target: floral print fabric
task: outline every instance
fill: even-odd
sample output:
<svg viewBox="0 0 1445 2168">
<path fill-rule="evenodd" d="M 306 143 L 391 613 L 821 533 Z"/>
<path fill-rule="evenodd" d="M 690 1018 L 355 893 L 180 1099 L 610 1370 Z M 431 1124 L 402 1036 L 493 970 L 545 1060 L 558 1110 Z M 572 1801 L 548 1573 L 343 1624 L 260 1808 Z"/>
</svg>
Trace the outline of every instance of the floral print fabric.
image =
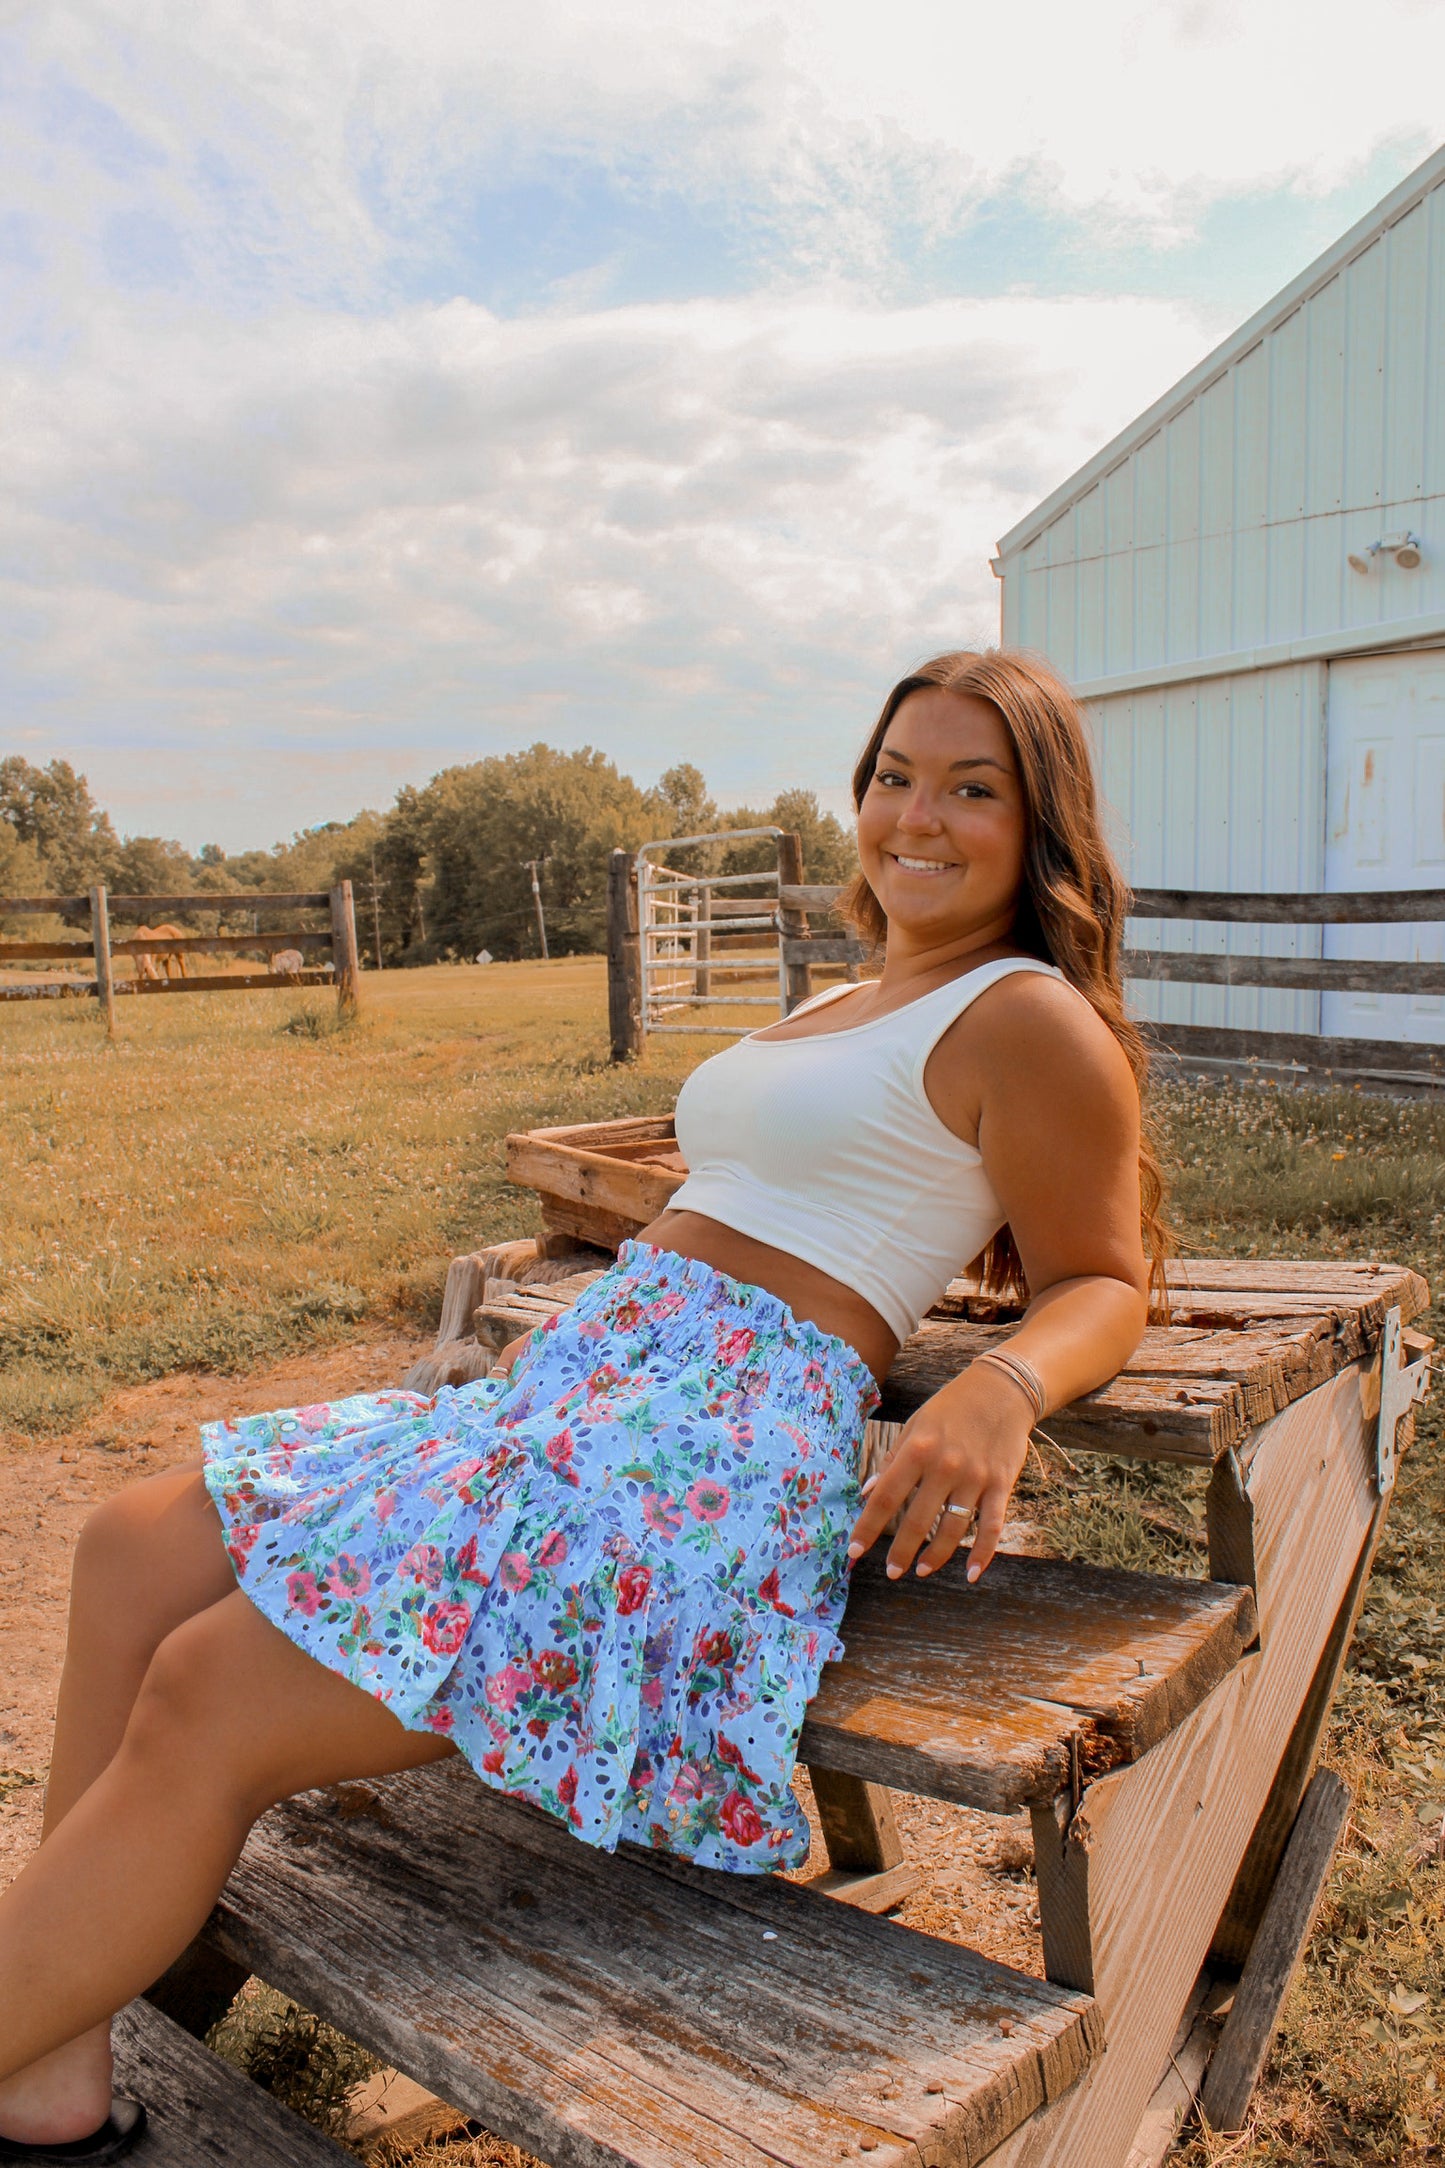
<svg viewBox="0 0 1445 2168">
<path fill-rule="evenodd" d="M 589 1842 L 611 1849 L 623 1838 L 664 1848 L 713 1867 L 756 1873 L 803 1862 L 808 1825 L 789 1784 L 799 1733 L 823 1663 L 840 1653 L 849 1533 L 858 1510 L 857 1447 L 877 1390 L 847 1344 L 799 1320 L 773 1295 L 670 1253 L 632 1242 L 574 1306 L 535 1332 L 511 1374 L 426 1396 L 395 1390 L 203 1426 L 206 1475 L 241 1587 L 299 1647 L 380 1699 L 406 1726 L 449 1735 L 485 1782 L 544 1808 Z"/>
</svg>

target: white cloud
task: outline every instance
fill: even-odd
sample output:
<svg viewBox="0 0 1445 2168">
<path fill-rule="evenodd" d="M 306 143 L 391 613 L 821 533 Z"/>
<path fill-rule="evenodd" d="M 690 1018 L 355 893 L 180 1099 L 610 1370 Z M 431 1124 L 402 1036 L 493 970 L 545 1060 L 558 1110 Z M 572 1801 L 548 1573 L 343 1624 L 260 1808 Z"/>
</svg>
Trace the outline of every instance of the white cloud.
<svg viewBox="0 0 1445 2168">
<path fill-rule="evenodd" d="M 986 560 L 997 532 L 1192 360 L 1208 341 L 1197 319 L 1169 304 L 1000 300 L 887 312 L 843 297 L 678 304 L 507 322 L 463 301 L 372 322 L 313 312 L 223 332 L 177 321 L 159 350 L 150 324 L 112 315 L 86 359 L 13 375 L 5 392 L 20 449 L 0 524 L 17 711 L 41 718 L 131 829 L 164 828 L 155 787 L 197 800 L 202 822 L 231 842 L 349 809 L 441 764 L 537 736 L 602 743 L 643 777 L 689 754 L 732 794 L 839 778 L 873 699 L 922 650 L 992 631 L 997 598 Z"/>
<path fill-rule="evenodd" d="M 239 211 L 257 247 L 249 275 L 345 286 L 382 276 L 392 245 L 434 249 L 475 189 L 569 156 L 611 173 L 641 193 L 664 188 L 727 208 L 775 237 L 775 259 L 846 269 L 887 262 L 901 220 L 927 231 L 955 225 L 985 198 L 1020 189 L 1037 207 L 1177 237 L 1221 195 L 1286 187 L 1325 194 L 1364 170 L 1383 145 L 1421 153 L 1445 133 L 1445 12 L 1431 0 L 1335 0 L 1159 0 L 1037 0 L 1028 8 L 897 0 L 886 9 L 831 0 L 724 0 L 702 15 L 665 0 L 493 0 L 481 11 L 468 0 L 334 0 L 319 8 L 288 0 L 97 0 L 24 11 L 22 94 L 39 123 L 49 181 L 68 174 L 79 236 L 146 163 L 151 194 L 191 240 L 190 274 L 245 279 L 231 224 Z M 87 120 L 58 84 L 73 85 L 118 120 Z"/>
<path fill-rule="evenodd" d="M 642 776 L 687 753 L 729 794 L 840 774 L 879 684 L 925 648 L 992 629 L 997 596 L 985 562 L 998 534 L 1199 356 L 1229 321 L 1162 300 L 1027 297 L 893 306 L 926 246 L 1000 199 L 1023 232 L 1176 240 L 1222 198 L 1270 188 L 1330 193 L 1390 146 L 1401 165 L 1445 130 L 1445 12 L 1428 0 L 1375 0 L 1367 19 L 1340 0 L 1095 0 L 943 9 L 936 0 L 727 0 L 689 13 L 668 0 L 408 0 L 53 0 L 0 4 L 0 124 L 8 144 L 0 242 L 4 496 L 0 500 L 0 598 L 9 742 L 81 759 L 125 826 L 248 841 L 379 798 L 438 764 L 536 736 L 603 743 Z M 528 264 L 528 188 L 575 191 L 579 241 L 530 314 L 493 315 L 479 303 L 513 191 L 515 259 Z M 677 203 L 685 280 L 638 290 L 723 296 L 615 307 L 609 248 Z M 1036 279 L 1025 240 L 1017 283 Z"/>
</svg>

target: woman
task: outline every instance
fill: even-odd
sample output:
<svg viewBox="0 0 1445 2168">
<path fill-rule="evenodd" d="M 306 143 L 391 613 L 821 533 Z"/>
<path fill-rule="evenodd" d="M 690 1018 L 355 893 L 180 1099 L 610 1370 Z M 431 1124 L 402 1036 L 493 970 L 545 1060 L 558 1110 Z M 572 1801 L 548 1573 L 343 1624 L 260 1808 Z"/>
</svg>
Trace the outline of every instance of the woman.
<svg viewBox="0 0 1445 2168">
<path fill-rule="evenodd" d="M 990 1562 L 1035 1422 L 1115 1374 L 1138 1342 L 1161 1249 L 1157 1174 L 1140 1134 L 1141 1045 L 1122 1015 L 1118 958 L 1126 895 L 1100 835 L 1084 723 L 1066 690 L 1039 665 L 1008 654 L 953 654 L 926 665 L 894 688 L 857 769 L 860 925 L 887 943 L 879 979 L 827 993 L 696 1070 L 678 1099 L 678 1133 L 691 1173 L 671 1205 L 557 1323 L 512 1350 L 511 1373 L 424 1400 L 399 1392 L 206 1428 L 204 1467 L 141 1482 L 98 1510 L 79 1543 L 42 1848 L 0 1904 L 0 2160 L 113 2159 L 135 2139 L 143 2111 L 110 2095 L 108 2016 L 158 1976 L 198 1931 L 259 1813 L 302 1788 L 414 1767 L 461 1750 L 485 1782 L 537 1803 L 595 1844 L 635 1838 L 732 1871 L 766 1871 L 806 1855 L 806 1825 L 788 1784 L 803 1712 L 837 1640 L 849 1565 L 900 1515 L 886 1571 L 934 1572 L 972 1531 L 971 1579 Z M 911 1419 L 865 1504 L 855 1481 L 860 1432 L 899 1344 L 952 1276 L 983 1254 L 991 1283 L 1028 1289 L 1027 1314 L 1001 1355 L 980 1358 Z"/>
</svg>

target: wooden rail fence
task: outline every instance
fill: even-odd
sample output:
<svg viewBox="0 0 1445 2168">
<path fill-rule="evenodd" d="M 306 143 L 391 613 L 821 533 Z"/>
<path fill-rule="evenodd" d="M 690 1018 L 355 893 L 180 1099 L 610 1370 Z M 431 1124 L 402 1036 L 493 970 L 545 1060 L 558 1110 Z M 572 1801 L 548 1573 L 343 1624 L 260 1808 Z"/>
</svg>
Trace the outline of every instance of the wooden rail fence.
<svg viewBox="0 0 1445 2168">
<path fill-rule="evenodd" d="M 1251 1062 L 1336 1072 L 1358 1077 L 1445 1084 L 1445 1050 L 1405 1042 L 1234 1027 L 1150 1023 L 1147 1028 L 1152 1041 L 1166 1051 L 1205 1062 Z M 1232 955 L 1153 949 L 1126 950 L 1123 971 L 1130 980 L 1329 992 L 1357 991 L 1425 996 L 1445 994 L 1445 963 Z M 1233 893 L 1141 889 L 1132 892 L 1131 916 L 1144 919 L 1251 925 L 1430 924 L 1445 922 L 1445 889 L 1340 893 Z M 807 993 L 811 964 L 854 964 L 869 953 L 850 935 L 825 934 L 805 937 L 784 934 L 783 953 L 789 976 L 790 1007 Z M 834 914 L 843 892 L 838 886 L 796 884 L 780 888 L 781 913 L 826 916 Z"/>
<path fill-rule="evenodd" d="M 1323 993 L 1345 991 L 1431 996 L 1445 994 L 1445 963 L 1204 954 L 1162 950 L 1126 951 L 1124 970 L 1130 979 L 1195 984 L 1280 988 Z M 1444 1050 L 1400 1041 L 1198 1025 L 1150 1024 L 1150 1036 L 1169 1052 L 1206 1061 L 1251 1061 L 1339 1072 L 1360 1077 L 1445 1083 Z M 1300 926 L 1430 924 L 1445 922 L 1445 889 L 1325 893 L 1234 893 L 1141 889 L 1134 892 L 1131 909 L 1135 917 L 1210 923 Z"/>
<path fill-rule="evenodd" d="M 211 992 L 229 993 L 276 987 L 334 984 L 341 1014 L 354 1013 L 358 1000 L 359 962 L 351 882 L 345 880 L 329 891 L 288 893 L 237 891 L 182 895 L 111 895 L 102 884 L 82 896 L 0 898 L 0 917 L 89 914 L 90 938 L 0 942 L 0 965 L 16 961 L 89 959 L 94 977 L 0 986 L 0 1002 L 95 996 L 103 1009 L 108 1034 L 114 1035 L 117 996 Z M 263 933 L 142 936 L 113 940 L 111 914 L 143 923 L 178 913 L 246 911 L 253 914 L 328 909 L 330 925 L 323 929 L 269 928 Z M 296 970 L 147 977 L 118 980 L 114 967 L 117 958 L 188 956 L 193 953 L 236 953 L 260 948 L 273 957 L 290 949 L 307 956 L 321 950 L 330 952 L 326 966 Z"/>
</svg>

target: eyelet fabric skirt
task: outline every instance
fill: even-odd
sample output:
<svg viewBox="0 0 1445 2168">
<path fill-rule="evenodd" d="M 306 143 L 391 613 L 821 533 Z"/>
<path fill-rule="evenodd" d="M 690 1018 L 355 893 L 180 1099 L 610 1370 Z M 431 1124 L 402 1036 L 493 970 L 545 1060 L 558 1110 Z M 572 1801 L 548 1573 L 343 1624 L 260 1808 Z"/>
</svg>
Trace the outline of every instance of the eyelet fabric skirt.
<svg viewBox="0 0 1445 2168">
<path fill-rule="evenodd" d="M 448 1735 L 485 1783 L 544 1808 L 593 1845 L 640 1841 L 724 1870 L 765 1873 L 806 1859 L 809 1829 L 790 1783 L 799 1734 L 823 1664 L 839 1654 L 862 1428 L 879 1395 L 860 1357 L 760 1288 L 635 1241 L 575 1304 L 534 1333 L 511 1374 L 424 1396 L 396 1389 L 204 1426 L 205 1474 L 241 1588 L 305 1652 L 378 1698 L 409 1728 Z"/>
</svg>

